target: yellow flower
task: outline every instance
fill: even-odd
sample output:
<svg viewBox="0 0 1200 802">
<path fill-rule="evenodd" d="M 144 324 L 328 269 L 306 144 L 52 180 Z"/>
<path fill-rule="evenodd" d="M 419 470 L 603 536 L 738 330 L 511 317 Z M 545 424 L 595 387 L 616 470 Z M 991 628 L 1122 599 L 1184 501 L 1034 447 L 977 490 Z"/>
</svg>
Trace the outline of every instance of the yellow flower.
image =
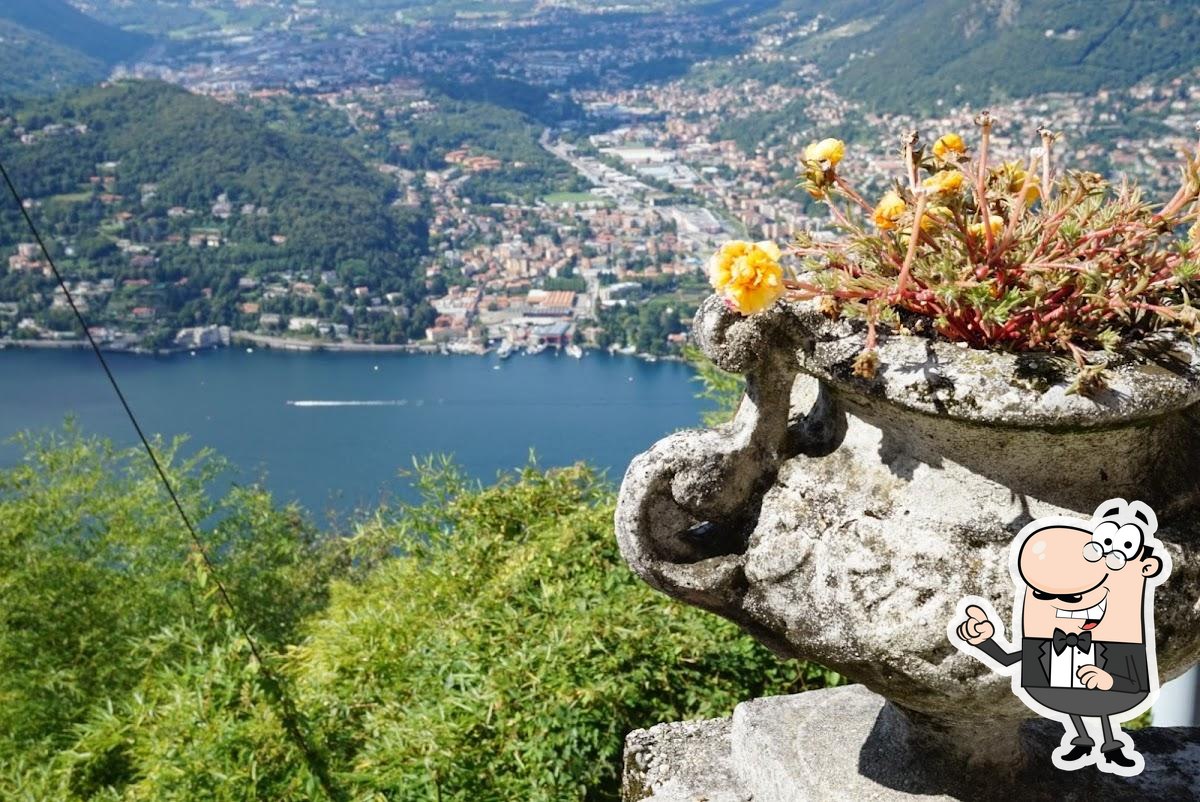
<svg viewBox="0 0 1200 802">
<path fill-rule="evenodd" d="M 925 208 L 920 224 L 921 231 L 929 232 L 953 218 L 953 212 L 947 207 L 943 205 L 932 205 Z"/>
<path fill-rule="evenodd" d="M 843 141 L 832 138 L 828 138 L 809 144 L 804 151 L 804 161 L 811 162 L 828 162 L 831 166 L 835 166 L 844 158 L 845 146 Z"/>
<path fill-rule="evenodd" d="M 710 280 L 713 288 L 719 292 L 742 314 L 747 315 L 762 311 L 774 303 L 784 293 L 783 274 L 779 261 L 781 254 L 779 247 L 773 242 L 765 241 L 752 244 L 744 241 L 733 241 L 724 245 L 710 260 Z"/>
<path fill-rule="evenodd" d="M 991 172 L 998 183 L 1001 191 L 1006 194 L 1022 196 L 1026 206 L 1032 205 L 1040 196 L 1040 187 L 1038 178 L 1027 171 L 1019 160 L 1004 163 Z"/>
<path fill-rule="evenodd" d="M 1002 233 L 1006 224 L 1004 220 L 998 215 L 993 214 L 989 216 L 989 225 L 994 239 Z M 984 227 L 982 222 L 969 224 L 968 230 L 971 235 L 979 239 L 984 239 Z"/>
<path fill-rule="evenodd" d="M 882 229 L 892 229 L 896 227 L 896 222 L 904 213 L 907 207 L 906 203 L 896 191 L 892 190 L 885 194 L 873 212 L 873 218 L 876 225 Z"/>
<path fill-rule="evenodd" d="M 937 139 L 932 147 L 932 151 L 934 156 L 939 159 L 947 159 L 950 153 L 959 154 L 965 153 L 966 147 L 964 142 L 959 134 L 955 133 L 948 133 Z"/>
<path fill-rule="evenodd" d="M 735 240 L 724 244 L 711 258 L 709 268 L 710 285 L 719 292 L 731 282 L 733 263 L 738 259 L 751 251 L 752 245 L 746 241 Z"/>
<path fill-rule="evenodd" d="M 963 174 L 957 170 L 945 170 L 937 173 L 922 182 L 923 186 L 930 189 L 934 192 L 940 194 L 947 194 L 959 190 L 963 184 L 964 178 Z"/>
</svg>

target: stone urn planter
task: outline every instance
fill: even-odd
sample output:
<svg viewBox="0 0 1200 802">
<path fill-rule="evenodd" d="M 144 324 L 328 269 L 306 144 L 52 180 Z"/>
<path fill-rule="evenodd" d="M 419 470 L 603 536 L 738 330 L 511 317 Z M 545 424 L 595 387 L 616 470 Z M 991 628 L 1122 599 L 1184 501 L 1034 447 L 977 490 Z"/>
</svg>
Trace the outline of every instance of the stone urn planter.
<svg viewBox="0 0 1200 802">
<path fill-rule="evenodd" d="M 981 351 L 918 336 L 888 336 L 879 342 L 880 369 L 874 379 L 859 378 L 851 371 L 865 334 L 847 321 L 830 321 L 809 305 L 782 301 L 762 314 L 742 318 L 711 296 L 695 316 L 694 335 L 705 354 L 723 369 L 746 376 L 747 392 L 733 421 L 717 428 L 673 433 L 634 459 L 624 477 L 615 528 L 624 559 L 649 584 L 671 596 L 731 619 L 782 656 L 817 660 L 886 699 L 879 716 L 885 753 L 909 756 L 912 765 L 939 766 L 945 789 L 986 787 L 998 795 L 1039 761 L 1049 767 L 1049 751 L 1028 751 L 1022 721 L 1033 716 L 1011 693 L 1010 681 L 953 648 L 945 632 L 959 598 L 972 593 L 991 599 L 1007 628 L 1011 617 L 1010 541 L 1029 520 L 1057 513 L 1088 518 L 1098 502 L 1117 496 L 1142 499 L 1158 512 L 1161 540 L 1171 552 L 1174 572 L 1156 592 L 1157 657 L 1162 682 L 1184 671 L 1200 654 L 1200 423 L 1200 353 L 1186 339 L 1150 338 L 1111 362 L 1108 386 L 1091 398 L 1067 393 L 1074 366 L 1063 357 Z M 867 748 L 847 738 L 846 749 Z"/>
</svg>

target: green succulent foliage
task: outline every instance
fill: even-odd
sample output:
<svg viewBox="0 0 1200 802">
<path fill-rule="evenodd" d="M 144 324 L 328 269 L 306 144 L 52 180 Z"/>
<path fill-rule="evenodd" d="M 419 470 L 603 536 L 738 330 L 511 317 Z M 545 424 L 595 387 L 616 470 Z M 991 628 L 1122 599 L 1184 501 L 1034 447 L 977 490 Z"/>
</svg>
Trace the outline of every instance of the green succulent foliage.
<svg viewBox="0 0 1200 802">
<path fill-rule="evenodd" d="M 263 491 L 245 487 L 211 502 L 203 490 L 222 465 L 205 453 L 182 460 L 176 445 L 157 444 L 186 508 L 202 526 L 220 575 L 297 710 L 300 730 L 347 800 L 552 800 L 617 798 L 623 735 L 663 720 L 726 715 L 740 699 L 836 683 L 838 677 L 814 665 L 782 662 L 724 620 L 666 599 L 633 576 L 618 554 L 612 530 L 613 489 L 586 465 L 547 471 L 532 465 L 486 488 L 470 482 L 449 462 L 431 459 L 413 470 L 421 502 L 377 511 L 348 537 L 321 536 L 296 509 L 278 508 Z M 0 473 L 0 751 L 0 798 L 20 800 L 311 800 L 325 797 L 309 765 L 281 722 L 278 700 L 199 562 L 144 457 L 67 429 L 65 434 L 26 439 L 24 461 Z"/>
</svg>

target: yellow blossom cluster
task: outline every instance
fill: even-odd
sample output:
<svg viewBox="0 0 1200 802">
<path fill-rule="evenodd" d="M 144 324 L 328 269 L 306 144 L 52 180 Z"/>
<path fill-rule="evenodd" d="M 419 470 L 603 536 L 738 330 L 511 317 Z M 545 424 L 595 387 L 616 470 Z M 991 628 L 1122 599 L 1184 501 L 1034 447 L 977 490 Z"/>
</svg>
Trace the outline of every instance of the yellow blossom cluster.
<svg viewBox="0 0 1200 802">
<path fill-rule="evenodd" d="M 1010 161 L 1002 164 L 991 171 L 991 180 L 1002 193 L 1015 196 L 1020 196 L 1026 206 L 1032 205 L 1040 196 L 1041 190 L 1039 181 L 1036 175 L 1031 175 L 1020 161 Z"/>
<path fill-rule="evenodd" d="M 991 215 L 988 221 L 988 228 L 990 228 L 993 238 L 998 237 L 1002 232 L 1006 224 L 1003 218 L 997 215 Z M 973 223 L 968 226 L 968 232 L 974 237 L 978 239 L 983 239 L 985 234 L 985 228 L 982 222 Z"/>
<path fill-rule="evenodd" d="M 775 242 L 765 241 L 754 243 L 737 240 L 725 244 L 710 258 L 709 275 L 712 287 L 725 298 L 728 303 L 744 315 L 757 313 L 772 305 L 784 292 L 783 272 L 780 264 L 781 252 Z"/>
<path fill-rule="evenodd" d="M 825 139 L 811 144 L 806 147 L 804 153 L 804 160 L 808 162 L 828 162 L 831 166 L 835 166 L 843 159 L 845 152 L 845 145 L 841 140 L 830 138 Z"/>
<path fill-rule="evenodd" d="M 873 212 L 873 220 L 879 228 L 887 230 L 894 229 L 897 223 L 908 207 L 905 201 L 896 190 L 890 190 L 883 197 Z"/>
<path fill-rule="evenodd" d="M 962 172 L 955 170 L 943 170 L 924 180 L 921 184 L 936 194 L 949 194 L 957 191 L 962 187 L 964 180 Z"/>
<path fill-rule="evenodd" d="M 945 161 L 953 157 L 965 154 L 966 146 L 961 136 L 956 133 L 950 133 L 942 136 L 937 139 L 932 147 L 932 151 L 935 158 Z"/>
<path fill-rule="evenodd" d="M 836 181 L 836 168 L 845 156 L 845 145 L 843 141 L 833 138 L 827 138 L 810 144 L 804 149 L 801 160 L 804 170 L 804 186 L 813 198 L 824 198 L 827 188 Z"/>
</svg>

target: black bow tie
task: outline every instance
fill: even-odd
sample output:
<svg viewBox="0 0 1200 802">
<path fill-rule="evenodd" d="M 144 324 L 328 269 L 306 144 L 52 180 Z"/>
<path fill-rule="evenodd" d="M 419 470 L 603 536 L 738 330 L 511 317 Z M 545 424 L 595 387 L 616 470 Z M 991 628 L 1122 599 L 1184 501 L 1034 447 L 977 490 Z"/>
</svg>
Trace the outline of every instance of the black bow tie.
<svg viewBox="0 0 1200 802">
<path fill-rule="evenodd" d="M 1056 628 L 1053 633 L 1052 644 L 1054 650 L 1056 654 L 1060 654 L 1068 647 L 1076 647 L 1085 652 L 1089 651 L 1091 647 L 1092 637 L 1091 632 L 1084 632 L 1080 634 L 1067 634 L 1063 630 Z"/>
</svg>

